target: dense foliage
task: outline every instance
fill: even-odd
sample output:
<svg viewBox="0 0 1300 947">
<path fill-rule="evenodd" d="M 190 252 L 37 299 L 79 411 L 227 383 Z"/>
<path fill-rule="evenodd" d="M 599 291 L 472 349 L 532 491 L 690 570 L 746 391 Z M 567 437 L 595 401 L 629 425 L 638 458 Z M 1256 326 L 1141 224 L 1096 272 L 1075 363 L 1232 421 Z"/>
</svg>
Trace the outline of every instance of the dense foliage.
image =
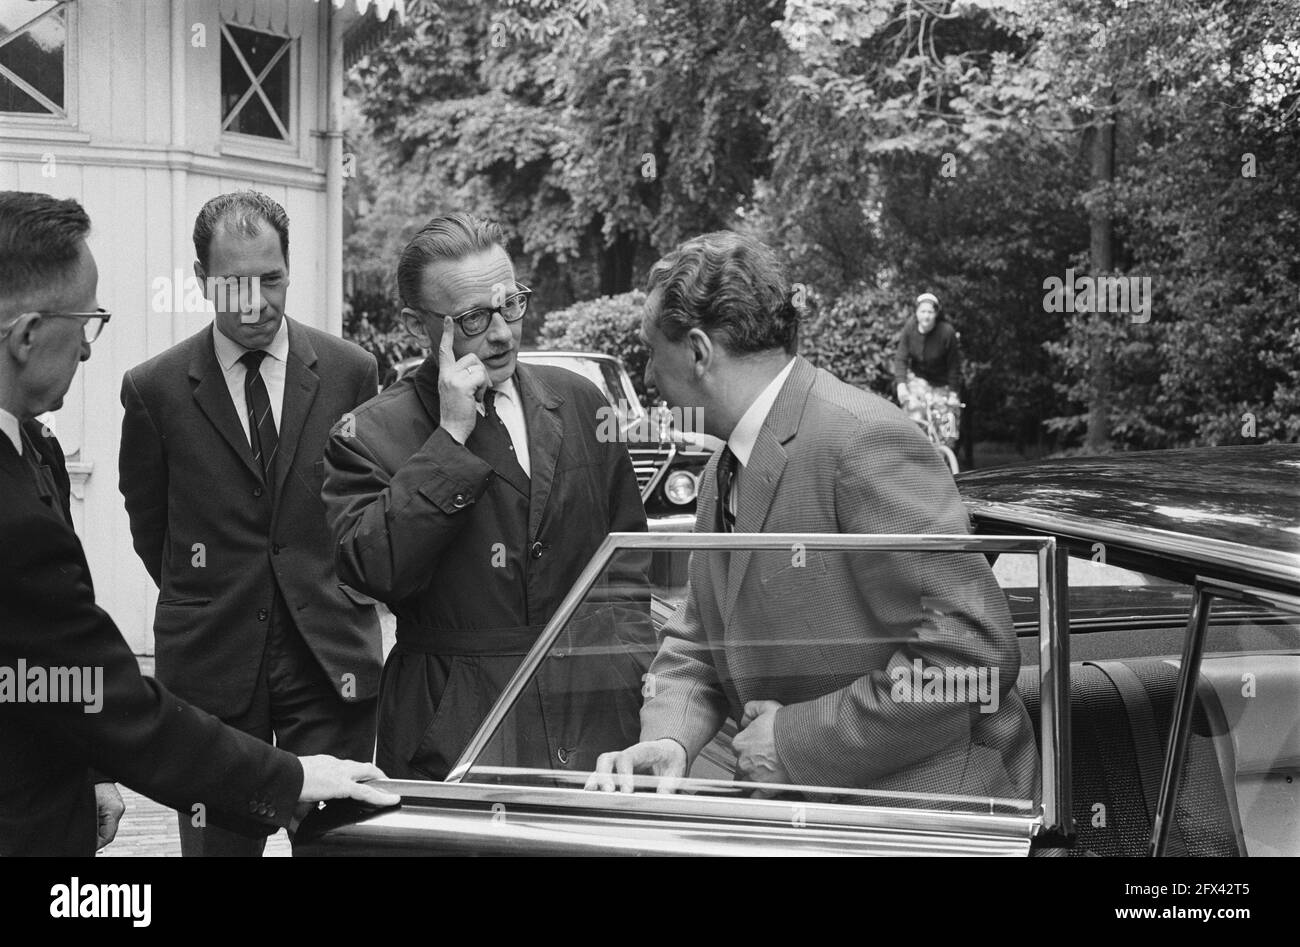
<svg viewBox="0 0 1300 947">
<path fill-rule="evenodd" d="M 934 291 L 962 336 L 967 365 L 965 394 L 980 437 L 1068 450 L 1147 447 L 1300 437 L 1300 0 L 765 0 L 430 0 L 415 4 L 400 39 L 371 55 L 354 72 L 357 224 L 349 240 L 349 259 L 371 343 L 394 356 L 399 347 L 390 270 L 403 241 L 430 215 L 464 207 L 503 222 L 521 278 L 535 288 L 540 319 L 529 321 L 528 340 L 554 347 L 593 347 L 623 355 L 640 385 L 637 295 L 650 263 L 684 237 L 715 228 L 747 229 L 775 246 L 810 299 L 801 345 L 810 358 L 856 384 L 887 390 L 891 341 L 918 292 Z M 1043 283 L 1068 272 L 1150 281 L 1149 322 L 1118 312 L 1051 312 Z"/>
</svg>

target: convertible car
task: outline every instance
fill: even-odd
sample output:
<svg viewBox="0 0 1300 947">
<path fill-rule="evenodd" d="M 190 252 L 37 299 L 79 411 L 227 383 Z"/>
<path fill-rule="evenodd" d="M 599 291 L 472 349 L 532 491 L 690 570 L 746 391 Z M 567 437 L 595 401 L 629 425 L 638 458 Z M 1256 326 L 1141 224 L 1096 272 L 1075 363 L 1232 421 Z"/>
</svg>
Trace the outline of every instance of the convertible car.
<svg viewBox="0 0 1300 947">
<path fill-rule="evenodd" d="M 294 854 L 865 854 L 1294 856 L 1300 853 L 1300 445 L 1179 450 L 1069 459 L 963 474 L 957 479 L 975 528 L 972 536 L 615 534 L 602 546 L 450 772 L 385 784 L 404 798 L 400 808 L 375 811 L 348 803 L 326 804 L 303 823 Z M 799 752 L 826 765 L 802 767 L 803 781 L 776 784 L 747 781 L 731 746 L 741 720 L 710 720 L 684 779 L 637 775 L 619 792 L 590 779 L 594 757 L 637 740 L 639 707 L 659 686 L 650 664 L 687 592 L 682 582 L 688 562 L 734 593 L 699 608 L 753 619 L 769 602 L 782 621 L 745 629 L 744 649 L 720 633 L 684 651 L 725 693 L 731 676 L 765 668 L 778 688 L 815 695 L 839 709 L 829 729 L 808 731 Z M 967 768 L 998 769 L 981 717 L 1022 705 L 1025 744 L 1038 761 L 1032 784 L 972 779 Z M 843 752 L 863 720 L 930 720 L 933 740 L 884 740 L 873 753 Z M 826 608 L 829 575 L 858 576 L 862 609 L 849 615 Z M 1009 640 L 1019 643 L 991 666 L 960 666 L 991 634 Z M 903 561 L 918 578 L 915 589 L 879 582 Z M 891 779 L 891 773 L 921 764 L 931 774 L 926 784 Z M 839 741 L 835 753 L 821 753 L 816 739 Z M 536 726 L 541 706 L 556 729 Z"/>
</svg>

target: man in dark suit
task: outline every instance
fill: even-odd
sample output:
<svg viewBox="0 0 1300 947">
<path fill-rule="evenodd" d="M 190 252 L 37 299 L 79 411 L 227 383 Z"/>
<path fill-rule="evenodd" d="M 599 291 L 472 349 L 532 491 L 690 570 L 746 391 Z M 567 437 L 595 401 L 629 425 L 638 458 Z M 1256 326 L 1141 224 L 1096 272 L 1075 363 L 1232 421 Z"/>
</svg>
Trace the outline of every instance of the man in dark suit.
<svg viewBox="0 0 1300 947">
<path fill-rule="evenodd" d="M 332 423 L 373 395 L 377 388 L 375 359 L 357 346 L 293 321 L 283 314 L 288 282 L 288 220 L 279 204 L 254 191 L 216 197 L 202 208 L 195 226 L 196 274 L 217 311 L 212 325 L 127 373 L 122 384 L 123 421 L 119 467 L 135 550 L 160 590 L 154 626 L 158 677 L 178 694 L 241 730 L 295 752 L 325 752 L 367 762 L 373 755 L 375 701 L 381 657 L 380 631 L 373 601 L 342 584 L 335 571 L 321 497 L 324 446 Z M 179 813 L 183 854 L 259 854 L 263 843 L 194 825 L 188 813 Z"/>
<path fill-rule="evenodd" d="M 696 553 L 691 559 L 687 600 L 665 627 L 641 715 L 640 743 L 601 758 L 588 787 L 632 791 L 634 772 L 680 777 L 731 714 L 741 728 L 734 741 L 739 778 L 751 781 L 969 797 L 1035 798 L 1037 757 L 1030 721 L 1015 688 L 1020 658 L 1007 605 L 983 556 L 947 553 L 835 553 L 794 551 Z M 952 479 L 933 448 L 901 411 L 876 395 L 853 388 L 795 355 L 799 319 L 785 277 L 768 248 L 740 234 L 714 233 L 689 241 L 653 267 L 642 332 L 652 355 L 646 372 L 672 406 L 701 406 L 706 431 L 728 441 L 705 469 L 695 531 L 876 534 L 967 534 L 970 525 Z M 923 671 L 962 681 L 962 692 L 910 693 L 917 662 Z"/>
<path fill-rule="evenodd" d="M 383 775 L 374 766 L 326 757 L 296 758 L 229 728 L 144 676 L 112 619 L 97 606 L 84 554 L 71 524 L 68 478 L 61 447 L 35 416 L 59 408 L 80 362 L 90 357 L 92 341 L 108 319 L 96 301 L 97 271 L 85 238 L 90 222 L 77 202 L 31 193 L 0 192 L 0 498 L 0 704 L 0 855 L 89 855 L 113 839 L 123 808 L 114 780 L 187 812 L 203 812 L 212 823 L 263 836 L 291 823 L 296 803 L 346 796 L 377 804 L 394 804 L 398 798 L 360 783 Z"/>
<path fill-rule="evenodd" d="M 404 778 L 445 777 L 532 644 L 608 531 L 645 531 L 645 516 L 626 445 L 596 438 L 606 399 L 590 382 L 563 368 L 522 365 L 516 358 L 529 291 L 518 283 L 499 228 L 464 213 L 434 219 L 406 246 L 398 266 L 398 281 L 408 327 L 434 352 L 417 371 L 364 405 L 335 429 L 326 451 L 326 496 L 340 577 L 388 604 L 398 618 L 396 644 L 388 659 L 381 688 L 377 759 L 388 772 Z M 610 607 L 582 616 L 570 638 L 569 661 L 550 662 L 526 692 L 508 733 L 499 735 L 482 762 L 548 769 L 589 769 L 598 754 L 636 736 L 637 630 L 653 640 L 648 624 Z M 630 648 L 608 648 L 617 629 Z"/>
</svg>

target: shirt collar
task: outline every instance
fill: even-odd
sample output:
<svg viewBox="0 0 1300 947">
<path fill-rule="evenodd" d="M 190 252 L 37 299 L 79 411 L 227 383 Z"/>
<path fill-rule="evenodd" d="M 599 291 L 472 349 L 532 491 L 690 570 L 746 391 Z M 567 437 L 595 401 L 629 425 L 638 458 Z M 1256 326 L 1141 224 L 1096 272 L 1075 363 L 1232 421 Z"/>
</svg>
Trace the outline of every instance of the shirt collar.
<svg viewBox="0 0 1300 947">
<path fill-rule="evenodd" d="M 786 365 L 756 398 L 741 418 L 728 439 L 727 444 L 740 463 L 747 466 L 761 428 L 793 367 L 795 359 L 792 357 Z"/>
<path fill-rule="evenodd" d="M 229 372 L 242 356 L 249 350 L 229 339 L 214 324 L 212 329 L 215 354 L 224 372 Z M 280 326 L 274 338 L 266 350 L 269 356 L 286 363 L 289 350 L 288 329 L 288 317 L 282 317 Z"/>
<path fill-rule="evenodd" d="M 511 402 L 517 407 L 522 407 L 518 390 L 513 375 L 497 386 L 492 386 L 492 390 L 496 392 L 497 397 L 504 397 Z M 485 414 L 485 409 L 482 402 L 478 402 L 476 406 L 479 414 L 481 415 Z"/>
<path fill-rule="evenodd" d="M 13 444 L 18 453 L 22 456 L 23 450 L 21 436 L 21 424 L 15 416 L 0 408 L 0 428 Z"/>
</svg>

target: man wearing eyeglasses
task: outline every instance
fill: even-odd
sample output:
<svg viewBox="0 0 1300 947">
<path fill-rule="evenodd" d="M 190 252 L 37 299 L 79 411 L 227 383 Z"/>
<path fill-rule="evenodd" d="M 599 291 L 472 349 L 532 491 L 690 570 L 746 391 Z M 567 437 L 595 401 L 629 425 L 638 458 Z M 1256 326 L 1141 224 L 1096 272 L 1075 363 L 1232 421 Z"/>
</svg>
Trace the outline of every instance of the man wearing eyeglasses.
<svg viewBox="0 0 1300 947">
<path fill-rule="evenodd" d="M 285 313 L 289 282 L 287 217 L 282 207 L 265 195 L 247 190 L 215 197 L 200 210 L 194 229 L 195 271 L 216 311 L 211 325 L 127 373 L 122 384 L 123 421 L 119 466 L 134 548 L 160 590 L 154 622 L 157 676 L 178 694 L 240 729 L 295 752 L 325 753 L 368 762 L 372 757 L 382 638 L 373 601 L 341 583 L 334 568 L 321 494 L 324 447 L 331 425 L 377 391 L 376 360 L 358 346 L 292 320 Z M 262 845 L 200 823 L 183 811 L 179 816 L 183 855 L 259 855 Z"/>
<path fill-rule="evenodd" d="M 68 478 L 59 442 L 35 418 L 59 408 L 81 361 L 85 361 L 109 314 L 97 308 L 97 267 L 85 238 L 91 222 L 79 203 L 42 194 L 0 191 L 0 682 L 0 818 L 0 855 L 89 856 L 113 840 L 125 808 L 113 782 L 119 781 L 153 798 L 189 812 L 198 803 L 214 825 L 262 836 L 290 824 L 296 804 L 344 796 L 378 804 L 395 804 L 399 798 L 362 784 L 383 775 L 372 765 L 319 756 L 302 759 L 225 726 L 146 677 L 110 617 L 98 607 L 83 549 L 71 523 Z M 66 681 L 77 679 L 73 700 L 57 699 L 51 689 L 29 687 L 34 681 Z"/>
<path fill-rule="evenodd" d="M 360 408 L 335 429 L 326 450 L 325 499 L 342 580 L 387 603 L 398 618 L 396 643 L 384 669 L 376 760 L 394 777 L 439 779 L 445 777 L 562 599 L 609 531 L 645 531 L 645 515 L 626 445 L 600 442 L 596 436 L 606 399 L 590 381 L 562 368 L 523 365 L 516 361 L 530 292 L 518 282 L 499 227 L 460 212 L 430 221 L 401 253 L 397 276 L 406 325 L 432 353 L 419 369 Z M 517 728 L 496 741 L 481 762 L 554 770 L 588 768 L 625 733 L 636 735 L 640 670 L 634 650 L 617 647 L 609 636 L 637 625 L 636 620 L 614 624 L 608 612 L 586 617 L 567 661 L 556 661 L 523 693 Z"/>
</svg>

